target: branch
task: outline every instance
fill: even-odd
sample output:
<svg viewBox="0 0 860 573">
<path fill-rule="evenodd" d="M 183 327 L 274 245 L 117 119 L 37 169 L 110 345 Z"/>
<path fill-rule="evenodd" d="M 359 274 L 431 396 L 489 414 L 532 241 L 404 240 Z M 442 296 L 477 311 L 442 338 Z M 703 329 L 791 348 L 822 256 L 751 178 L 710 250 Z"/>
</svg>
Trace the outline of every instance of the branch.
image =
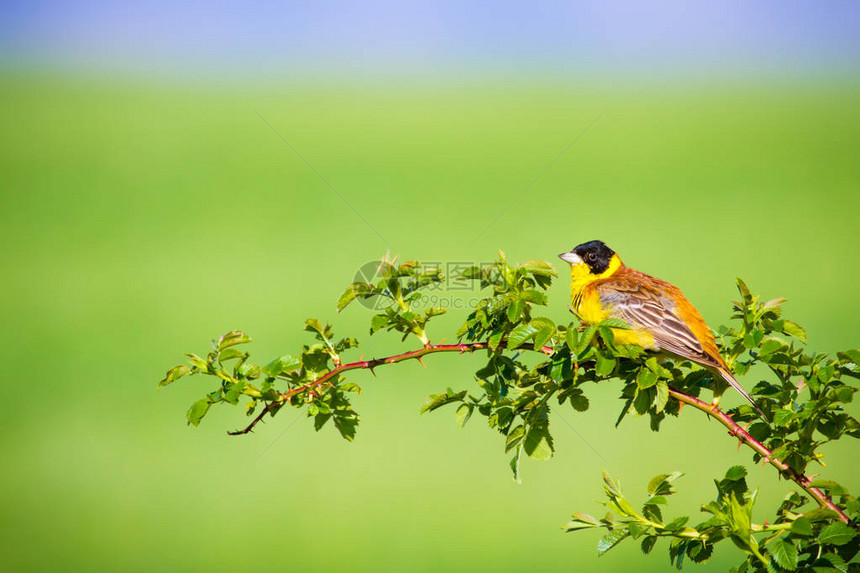
<svg viewBox="0 0 860 573">
<path fill-rule="evenodd" d="M 257 417 L 242 430 L 228 432 L 228 435 L 242 435 L 251 432 L 254 428 L 270 411 L 278 409 L 285 403 L 290 403 L 293 397 L 305 391 L 323 385 L 342 372 L 359 369 L 368 369 L 372 372 L 377 366 L 402 362 L 408 360 L 420 360 L 424 355 L 445 352 L 471 353 L 477 350 L 481 350 L 490 347 L 485 341 L 476 343 L 450 344 L 428 344 L 423 348 L 383 358 L 364 361 L 358 361 L 337 366 L 319 378 L 309 383 L 292 389 L 285 393 L 280 394 L 278 400 L 269 403 Z M 554 348 L 547 346 L 542 346 L 540 351 L 548 355 L 552 354 Z M 534 346 L 530 344 L 524 344 L 519 348 L 535 351 Z M 506 343 L 502 342 L 499 347 L 504 347 Z"/>
<path fill-rule="evenodd" d="M 793 481 L 804 490 L 822 506 L 836 513 L 842 522 L 849 523 L 849 517 L 834 504 L 830 497 L 821 490 L 811 485 L 811 479 L 801 473 L 798 473 L 788 465 L 776 458 L 771 450 L 750 435 L 748 431 L 737 423 L 727 414 L 717 407 L 699 399 L 670 388 L 668 393 L 678 400 L 712 416 L 729 429 L 729 435 L 736 437 L 743 443 L 761 455 L 764 460 L 776 468 L 780 473 Z"/>
<path fill-rule="evenodd" d="M 278 400 L 269 403 L 244 429 L 230 432 L 229 435 L 241 435 L 250 433 L 266 414 L 278 409 L 285 403 L 290 403 L 294 396 L 325 384 L 342 372 L 360 369 L 373 370 L 378 366 L 412 360 L 418 360 L 425 355 L 446 352 L 470 353 L 489 348 L 487 341 L 474 343 L 427 345 L 419 349 L 383 358 L 354 362 L 340 365 L 313 381 L 280 394 Z M 804 490 L 822 506 L 836 513 L 842 522 L 849 523 L 849 517 L 821 490 L 812 486 L 810 478 L 795 471 L 789 466 L 775 457 L 772 451 L 753 437 L 727 414 L 717 407 L 699 399 L 670 388 L 668 393 L 676 399 L 714 417 L 729 430 L 729 435 L 736 437 L 743 443 L 754 450 L 783 475 L 793 481 Z M 543 345 L 539 351 L 550 356 L 555 349 Z M 518 348 L 535 351 L 534 345 L 525 344 Z M 504 341 L 499 347 L 505 347 Z"/>
</svg>

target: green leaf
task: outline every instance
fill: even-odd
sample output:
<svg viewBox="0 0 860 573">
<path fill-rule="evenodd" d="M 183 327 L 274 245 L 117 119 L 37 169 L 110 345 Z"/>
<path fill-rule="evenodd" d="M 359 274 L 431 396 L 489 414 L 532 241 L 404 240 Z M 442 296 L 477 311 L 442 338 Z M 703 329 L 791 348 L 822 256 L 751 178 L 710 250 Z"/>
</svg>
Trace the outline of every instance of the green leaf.
<svg viewBox="0 0 860 573">
<path fill-rule="evenodd" d="M 583 412 L 588 410 L 589 406 L 589 402 L 588 398 L 581 393 L 574 393 L 569 396 L 569 401 L 572 407 L 579 412 Z"/>
<path fill-rule="evenodd" d="M 473 404 L 463 403 L 457 410 L 455 414 L 456 421 L 459 427 L 463 428 L 470 418 L 472 414 L 474 408 Z"/>
<path fill-rule="evenodd" d="M 268 376 L 274 377 L 284 373 L 300 369 L 302 365 L 301 361 L 297 358 L 291 355 L 284 355 L 273 360 L 263 367 L 262 371 Z"/>
<path fill-rule="evenodd" d="M 830 480 L 813 480 L 810 485 L 814 487 L 828 491 L 829 494 L 833 496 L 847 495 L 848 491 L 837 482 Z"/>
<path fill-rule="evenodd" d="M 773 414 L 773 424 L 777 426 L 786 426 L 792 421 L 796 414 L 792 411 L 787 409 L 778 409 Z"/>
<path fill-rule="evenodd" d="M 671 378 L 672 376 L 671 372 L 659 364 L 656 358 L 652 356 L 646 360 L 646 366 L 656 375 L 661 378 Z"/>
<path fill-rule="evenodd" d="M 227 348 L 219 352 L 218 357 L 218 362 L 225 362 L 233 359 L 245 357 L 246 359 L 249 355 L 236 348 Z"/>
<path fill-rule="evenodd" d="M 789 335 L 793 336 L 798 339 L 805 343 L 807 342 L 807 336 L 806 331 L 797 324 L 791 321 L 783 320 L 782 332 Z"/>
<path fill-rule="evenodd" d="M 743 280 L 739 278 L 736 278 L 736 282 L 738 290 L 745 302 L 751 300 L 752 298 L 751 292 Z"/>
<path fill-rule="evenodd" d="M 554 332 L 554 328 L 545 327 L 542 328 L 535 334 L 534 343 L 535 348 L 538 349 L 542 348 L 550 338 Z"/>
<path fill-rule="evenodd" d="M 808 536 L 812 535 L 813 531 L 812 525 L 809 519 L 808 519 L 800 515 L 791 525 L 791 532 L 795 534 L 804 536 Z"/>
<path fill-rule="evenodd" d="M 384 314 L 376 314 L 371 319 L 370 333 L 372 334 L 389 324 L 389 317 Z"/>
<path fill-rule="evenodd" d="M 654 404 L 656 412 L 662 412 L 668 402 L 669 394 L 669 388 L 667 382 L 663 380 L 659 380 L 656 385 L 656 396 Z"/>
<path fill-rule="evenodd" d="M 464 401 L 463 400 L 468 392 L 465 390 L 455 393 L 449 388 L 446 393 L 431 395 L 426 399 L 420 410 L 420 413 L 430 412 L 438 408 L 451 403 Z"/>
<path fill-rule="evenodd" d="M 350 285 L 340 296 L 337 302 L 336 308 L 337 312 L 341 312 L 345 307 L 355 299 L 357 295 L 357 291 L 354 285 Z"/>
<path fill-rule="evenodd" d="M 530 290 L 523 291 L 521 295 L 524 301 L 539 305 L 546 305 L 547 301 L 547 297 L 545 293 L 532 289 L 528 289 Z"/>
<path fill-rule="evenodd" d="M 517 322 L 519 319 L 522 312 L 525 307 L 524 301 L 518 299 L 513 301 L 507 310 L 507 314 L 508 318 L 511 322 Z"/>
<path fill-rule="evenodd" d="M 637 385 L 640 389 L 646 389 L 655 385 L 658 379 L 656 374 L 651 370 L 646 368 L 642 368 L 639 372 L 636 379 Z"/>
<path fill-rule="evenodd" d="M 515 327 L 508 337 L 508 342 L 507 347 L 510 349 L 515 349 L 522 345 L 522 344 L 536 333 L 537 333 L 537 329 L 529 324 L 522 324 Z"/>
<path fill-rule="evenodd" d="M 308 318 L 305 322 L 306 325 L 304 329 L 310 332 L 316 332 L 317 334 L 324 335 L 325 331 L 325 328 L 320 320 L 313 318 Z"/>
<path fill-rule="evenodd" d="M 338 409 L 334 414 L 332 419 L 342 437 L 348 441 L 353 441 L 356 433 L 356 429 L 359 419 L 357 414 L 351 410 L 342 411 Z"/>
<path fill-rule="evenodd" d="M 203 418 L 209 410 L 211 403 L 208 398 L 203 398 L 193 403 L 187 412 L 186 416 L 188 425 L 198 426 Z"/>
<path fill-rule="evenodd" d="M 490 336 L 488 340 L 488 345 L 490 349 L 494 350 L 498 348 L 504 335 L 505 334 L 503 330 L 499 330 Z"/>
<path fill-rule="evenodd" d="M 661 528 L 666 531 L 677 531 L 683 528 L 689 519 L 689 516 L 682 516 L 673 520 Z"/>
<path fill-rule="evenodd" d="M 603 472 L 602 476 L 604 483 L 606 489 L 608 493 L 614 496 L 619 497 L 623 495 L 621 490 L 620 483 L 615 480 L 607 473 Z"/>
<path fill-rule="evenodd" d="M 629 533 L 626 528 L 619 528 L 611 531 L 599 540 L 597 548 L 598 555 L 601 556 L 611 549 L 627 537 Z"/>
<path fill-rule="evenodd" d="M 839 522 L 828 525 L 819 533 L 819 541 L 823 544 L 844 545 L 853 539 L 857 533 L 854 529 L 843 523 Z"/>
<path fill-rule="evenodd" d="M 228 347 L 249 342 L 251 341 L 251 337 L 241 331 L 231 331 L 221 336 L 218 342 L 218 349 L 222 350 Z"/>
<path fill-rule="evenodd" d="M 599 324 L 599 326 L 615 329 L 627 330 L 631 329 L 629 325 L 626 321 L 616 318 L 609 317 L 603 320 Z"/>
<path fill-rule="evenodd" d="M 597 353 L 596 357 L 595 372 L 598 376 L 603 377 L 609 376 L 613 371 L 616 365 L 616 361 L 615 358 L 606 355 L 602 353 Z"/>
<path fill-rule="evenodd" d="M 565 532 L 569 532 L 587 528 L 599 527 L 602 525 L 600 521 L 591 515 L 577 512 L 572 515 L 572 519 L 564 527 Z"/>
<path fill-rule="evenodd" d="M 179 365 L 168 370 L 164 378 L 158 382 L 157 387 L 161 388 L 177 380 L 183 376 L 191 374 L 191 369 L 184 365 Z"/>
<path fill-rule="evenodd" d="M 571 352 L 575 352 L 577 348 L 578 344 L 578 333 L 576 329 L 573 325 L 570 325 L 567 330 L 565 334 L 565 341 L 568 347 Z"/>
<path fill-rule="evenodd" d="M 747 469 L 743 466 L 737 465 L 732 467 L 728 469 L 725 475 L 725 479 L 735 481 L 745 478 L 747 475 Z"/>
<path fill-rule="evenodd" d="M 553 443 L 547 427 L 544 425 L 537 425 L 529 428 L 524 439 L 523 446 L 526 453 L 531 457 L 537 460 L 547 460 L 551 458 L 553 454 Z"/>
<path fill-rule="evenodd" d="M 657 540 L 657 536 L 645 536 L 642 540 L 640 547 L 644 554 L 649 554 L 655 545 Z"/>
<path fill-rule="evenodd" d="M 581 356 L 588 347 L 597 331 L 597 327 L 594 325 L 589 325 L 583 332 L 579 338 L 579 345 L 578 343 L 576 354 Z"/>
<path fill-rule="evenodd" d="M 532 274 L 556 277 L 557 273 L 553 265 L 543 260 L 532 260 L 521 264 L 519 266 L 527 270 Z"/>
<path fill-rule="evenodd" d="M 506 443 L 505 452 L 507 452 L 514 448 L 519 446 L 525 433 L 524 425 L 520 425 L 515 428 L 509 432 L 506 438 Z"/>
<path fill-rule="evenodd" d="M 771 555 L 780 567 L 790 570 L 794 570 L 797 568 L 798 556 L 798 551 L 796 546 L 792 543 L 780 538 L 778 538 L 767 544 Z"/>
<path fill-rule="evenodd" d="M 770 336 L 764 339 L 758 351 L 760 356 L 765 356 L 788 347 L 789 345 L 783 340 L 777 337 Z"/>
<path fill-rule="evenodd" d="M 685 474 L 677 471 L 669 474 L 660 474 L 652 478 L 647 485 L 647 492 L 651 495 L 668 495 L 676 492 L 671 483 Z"/>
</svg>

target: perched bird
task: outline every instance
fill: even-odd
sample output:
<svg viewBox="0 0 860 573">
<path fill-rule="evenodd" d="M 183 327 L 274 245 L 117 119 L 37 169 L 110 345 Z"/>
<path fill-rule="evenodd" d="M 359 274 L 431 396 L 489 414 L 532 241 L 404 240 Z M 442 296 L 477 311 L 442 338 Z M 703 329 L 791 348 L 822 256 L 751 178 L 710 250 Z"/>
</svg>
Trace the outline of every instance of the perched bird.
<svg viewBox="0 0 860 573">
<path fill-rule="evenodd" d="M 585 323 L 595 323 L 610 317 L 620 319 L 627 323 L 630 329 L 613 329 L 616 341 L 621 344 L 634 344 L 650 350 L 663 351 L 704 366 L 717 373 L 746 398 L 764 418 L 762 411 L 734 377 L 719 352 L 712 334 L 701 315 L 676 286 L 623 265 L 618 255 L 602 241 L 595 240 L 581 244 L 570 251 L 560 254 L 559 258 L 571 264 L 571 310 Z"/>
</svg>

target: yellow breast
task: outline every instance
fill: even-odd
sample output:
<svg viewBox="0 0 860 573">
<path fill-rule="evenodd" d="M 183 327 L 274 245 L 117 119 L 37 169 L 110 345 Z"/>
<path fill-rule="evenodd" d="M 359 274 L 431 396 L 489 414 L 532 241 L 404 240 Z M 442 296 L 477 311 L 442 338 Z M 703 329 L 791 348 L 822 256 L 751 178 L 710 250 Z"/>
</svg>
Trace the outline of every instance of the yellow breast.
<svg viewBox="0 0 860 573">
<path fill-rule="evenodd" d="M 581 321 L 587 323 L 597 323 L 609 317 L 613 308 L 603 307 L 598 292 L 592 285 L 598 280 L 607 278 L 617 271 L 622 264 L 618 256 L 614 255 L 607 270 L 599 274 L 592 274 L 585 264 L 573 265 L 571 269 L 571 308 Z M 646 331 L 639 329 L 618 329 L 612 328 L 616 344 L 631 344 L 649 348 L 655 348 L 653 336 Z"/>
</svg>

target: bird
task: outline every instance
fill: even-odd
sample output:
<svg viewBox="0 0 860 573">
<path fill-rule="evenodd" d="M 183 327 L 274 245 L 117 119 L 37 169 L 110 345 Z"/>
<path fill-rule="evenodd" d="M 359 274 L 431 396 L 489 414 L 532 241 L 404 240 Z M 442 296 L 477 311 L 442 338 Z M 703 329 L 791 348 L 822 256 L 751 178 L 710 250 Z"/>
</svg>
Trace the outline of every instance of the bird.
<svg viewBox="0 0 860 573">
<path fill-rule="evenodd" d="M 764 417 L 764 413 L 735 378 L 720 354 L 713 335 L 699 312 L 675 285 L 626 266 L 615 252 L 602 241 L 593 239 L 557 256 L 571 265 L 571 311 L 584 323 L 597 323 L 608 318 L 621 319 L 630 329 L 613 328 L 615 341 L 620 344 L 632 344 L 654 351 L 661 351 L 696 363 L 718 374 L 741 394 Z M 715 409 L 719 401 L 718 395 L 712 404 Z"/>
</svg>

